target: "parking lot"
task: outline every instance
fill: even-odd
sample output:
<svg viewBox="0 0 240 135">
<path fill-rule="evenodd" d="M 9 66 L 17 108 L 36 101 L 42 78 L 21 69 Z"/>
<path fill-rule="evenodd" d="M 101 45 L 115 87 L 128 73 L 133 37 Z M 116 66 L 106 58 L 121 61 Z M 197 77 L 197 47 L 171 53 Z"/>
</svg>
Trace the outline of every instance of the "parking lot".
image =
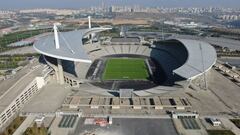
<svg viewBox="0 0 240 135">
<path fill-rule="evenodd" d="M 62 121 L 60 121 L 58 126 L 61 128 L 73 128 L 74 125 L 77 119 L 77 115 L 63 115 L 62 119 L 60 120 Z"/>
<path fill-rule="evenodd" d="M 184 128 L 187 129 L 192 130 L 196 130 L 200 129 L 199 125 L 198 124 L 194 118 L 181 118 L 181 122 Z"/>
<path fill-rule="evenodd" d="M 115 135 L 159 135 L 161 132 L 161 135 L 177 135 L 177 133 L 174 127 L 173 123 L 171 119 L 160 119 L 132 118 L 113 118 L 113 124 L 105 127 L 102 127 L 94 125 L 84 125 L 84 118 L 83 118 L 79 120 L 76 130 L 75 129 L 74 135 L 78 135 L 90 133 L 93 134 Z"/>
</svg>

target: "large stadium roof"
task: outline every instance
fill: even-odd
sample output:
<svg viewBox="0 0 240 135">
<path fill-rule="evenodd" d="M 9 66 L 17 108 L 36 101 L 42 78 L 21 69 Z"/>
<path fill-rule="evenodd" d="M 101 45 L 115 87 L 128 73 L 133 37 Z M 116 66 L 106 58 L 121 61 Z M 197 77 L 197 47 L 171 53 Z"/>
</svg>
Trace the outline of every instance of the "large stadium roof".
<svg viewBox="0 0 240 135">
<path fill-rule="evenodd" d="M 65 60 L 82 62 L 91 63 L 91 61 L 85 51 L 82 45 L 82 39 L 83 37 L 92 33 L 95 33 L 111 29 L 112 28 L 104 28 L 98 27 L 100 28 L 95 28 L 79 30 L 67 32 L 63 32 L 59 33 L 59 38 L 60 48 L 58 49 L 56 49 L 55 45 L 54 34 L 52 34 L 42 38 L 36 42 L 35 41 L 34 46 L 35 50 L 44 55 L 56 58 Z"/>
<path fill-rule="evenodd" d="M 111 29 L 112 28 L 103 28 L 99 27 L 101 28 L 95 28 L 65 32 L 60 33 L 59 36 L 60 48 L 56 50 L 55 44 L 54 35 L 52 34 L 42 38 L 36 42 L 34 44 L 34 48 L 39 52 L 44 55 L 60 59 L 72 61 L 91 63 L 91 61 L 88 57 L 88 55 L 83 47 L 82 40 L 83 37 L 88 35 L 92 33 L 95 33 Z M 185 63 L 180 67 L 174 70 L 173 72 L 178 75 L 185 78 L 190 79 L 202 74 L 211 68 L 215 63 L 217 58 L 215 49 L 209 44 L 205 42 L 196 40 L 184 39 L 179 39 L 177 38 L 172 40 L 176 40 L 187 49 L 188 57 Z"/>
<path fill-rule="evenodd" d="M 183 77 L 188 79 L 196 77 L 199 75 L 200 75 L 207 71 L 215 64 L 217 57 L 215 49 L 209 44 L 208 43 L 196 40 L 182 39 L 175 39 L 177 40 L 183 44 L 186 48 L 188 52 L 188 58 L 186 62 L 180 67 L 174 70 L 173 72 Z"/>
</svg>

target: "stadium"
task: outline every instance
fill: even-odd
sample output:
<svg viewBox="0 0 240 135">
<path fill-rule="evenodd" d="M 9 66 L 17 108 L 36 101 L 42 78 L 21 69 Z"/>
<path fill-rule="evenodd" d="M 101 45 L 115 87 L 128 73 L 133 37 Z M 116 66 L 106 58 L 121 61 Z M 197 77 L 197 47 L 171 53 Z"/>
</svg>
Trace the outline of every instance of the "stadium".
<svg viewBox="0 0 240 135">
<path fill-rule="evenodd" d="M 100 42 L 94 39 L 99 32 L 110 30 L 112 28 L 105 28 L 101 27 L 92 29 L 90 24 L 88 29 L 84 29 L 66 32 L 58 32 L 58 28 L 54 24 L 54 33 L 44 37 L 36 42 L 34 45 L 35 50 L 42 54 L 42 59 L 50 66 L 54 69 L 55 73 L 54 77 L 55 77 L 59 84 L 68 84 L 75 88 L 79 88 L 82 86 L 87 86 L 85 89 L 95 93 L 100 93 L 103 91 L 109 92 L 123 90 L 132 90 L 137 96 L 144 96 L 152 94 L 158 94 L 181 89 L 188 87 L 192 80 L 205 75 L 205 74 L 215 63 L 217 58 L 215 49 L 210 44 L 201 41 L 184 39 L 170 39 L 149 43 L 138 37 L 113 37 Z"/>
</svg>

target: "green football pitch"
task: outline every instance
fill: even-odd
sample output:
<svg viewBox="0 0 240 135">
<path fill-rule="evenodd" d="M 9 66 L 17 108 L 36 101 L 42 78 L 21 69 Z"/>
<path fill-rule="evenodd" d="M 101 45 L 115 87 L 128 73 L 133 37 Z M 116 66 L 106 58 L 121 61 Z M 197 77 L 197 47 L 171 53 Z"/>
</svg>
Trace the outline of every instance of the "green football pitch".
<svg viewBox="0 0 240 135">
<path fill-rule="evenodd" d="M 130 58 L 120 58 L 113 58 L 107 60 L 105 69 L 103 75 L 103 80 L 147 80 L 149 77 L 148 70 L 144 59 Z"/>
</svg>

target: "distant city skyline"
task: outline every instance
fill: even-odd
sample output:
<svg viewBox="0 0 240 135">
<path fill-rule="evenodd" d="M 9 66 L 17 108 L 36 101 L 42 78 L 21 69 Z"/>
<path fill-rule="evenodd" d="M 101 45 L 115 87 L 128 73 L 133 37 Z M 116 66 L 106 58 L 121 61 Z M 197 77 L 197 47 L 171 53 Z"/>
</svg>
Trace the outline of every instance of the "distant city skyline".
<svg viewBox="0 0 240 135">
<path fill-rule="evenodd" d="M 76 9 L 80 8 L 96 6 L 100 6 L 104 3 L 106 6 L 115 5 L 119 5 L 124 6 L 122 5 L 130 6 L 137 5 L 142 6 L 155 7 L 159 6 L 160 7 L 211 7 L 209 6 L 216 7 L 225 7 L 236 8 L 240 8 L 240 0 L 6 0 L 0 0 L 0 9 L 17 9 L 38 8 L 72 8 Z"/>
</svg>

